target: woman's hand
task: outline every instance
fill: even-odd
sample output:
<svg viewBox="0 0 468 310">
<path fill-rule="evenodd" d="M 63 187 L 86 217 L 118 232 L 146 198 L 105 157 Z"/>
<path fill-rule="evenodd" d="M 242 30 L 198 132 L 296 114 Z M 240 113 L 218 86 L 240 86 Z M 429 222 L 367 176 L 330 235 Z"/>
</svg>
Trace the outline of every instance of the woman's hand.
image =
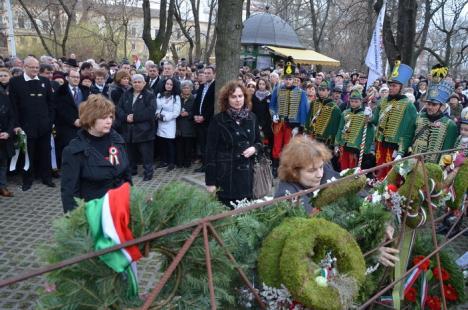
<svg viewBox="0 0 468 310">
<path fill-rule="evenodd" d="M 256 151 L 255 147 L 252 146 L 248 148 L 241 154 L 246 158 L 248 158 L 255 154 Z"/>
<path fill-rule="evenodd" d="M 388 247 L 383 247 L 383 246 L 379 248 L 379 257 L 378 261 L 385 266 L 390 267 L 394 267 L 396 262 L 400 260 L 399 259 L 396 255 L 400 252 L 396 249 Z"/>
<path fill-rule="evenodd" d="M 394 264 L 400 259 L 396 256 L 399 252 L 397 249 L 389 247 L 385 247 L 383 246 L 379 248 L 379 262 L 385 266 L 390 267 L 394 267 Z M 394 228 L 391 224 L 387 224 L 386 228 L 385 229 L 385 241 L 391 240 L 393 237 L 395 229 Z"/>
<path fill-rule="evenodd" d="M 207 186 L 206 188 L 209 193 L 214 193 L 216 190 L 216 186 Z"/>
<path fill-rule="evenodd" d="M 9 138 L 9 134 L 6 132 L 1 132 L 0 135 L 0 139 L 5 140 L 7 140 Z"/>
</svg>

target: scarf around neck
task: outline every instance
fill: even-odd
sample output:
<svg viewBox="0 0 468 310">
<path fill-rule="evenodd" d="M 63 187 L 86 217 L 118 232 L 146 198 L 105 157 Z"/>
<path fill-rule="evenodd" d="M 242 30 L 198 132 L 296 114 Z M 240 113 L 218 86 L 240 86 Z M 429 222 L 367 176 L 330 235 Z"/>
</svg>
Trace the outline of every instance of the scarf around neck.
<svg viewBox="0 0 468 310">
<path fill-rule="evenodd" d="M 255 92 L 255 96 L 261 101 L 265 98 L 270 95 L 270 92 L 267 90 L 262 91 L 258 90 Z"/>
<path fill-rule="evenodd" d="M 249 111 L 247 107 L 244 107 L 239 110 L 234 109 L 230 107 L 227 111 L 226 111 L 231 118 L 238 123 L 247 118 L 249 114 Z"/>
</svg>

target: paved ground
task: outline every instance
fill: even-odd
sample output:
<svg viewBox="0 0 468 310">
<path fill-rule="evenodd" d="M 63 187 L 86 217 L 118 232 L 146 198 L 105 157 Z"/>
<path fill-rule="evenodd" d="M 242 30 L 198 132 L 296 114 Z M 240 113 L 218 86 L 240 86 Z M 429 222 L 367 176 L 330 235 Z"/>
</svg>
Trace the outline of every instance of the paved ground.
<svg viewBox="0 0 468 310">
<path fill-rule="evenodd" d="M 16 197 L 8 199 L 0 197 L 0 278 L 5 279 L 41 266 L 35 252 L 37 245 L 47 242 L 52 232 L 50 226 L 52 220 L 62 215 L 62 210 L 59 193 L 59 187 L 52 189 L 41 184 L 35 183 L 30 191 L 24 193 L 19 189 L 20 178 L 14 177 L 10 180 L 10 189 L 15 191 Z M 0 309 L 33 309 L 37 296 L 36 292 L 37 288 L 43 285 L 45 281 L 43 277 L 38 277 L 0 289 Z M 193 169 L 177 169 L 167 174 L 166 169 L 156 171 L 154 180 L 143 183 L 140 176 L 134 179 L 136 185 L 151 190 L 155 190 L 160 186 L 173 180 L 182 179 L 188 179 L 196 182 L 204 180 L 201 174 L 193 174 Z M 143 271 L 140 275 L 142 290 L 149 289 L 158 276 L 153 273 Z M 460 254 L 468 250 L 467 242 L 468 238 L 463 237 L 454 244 L 454 249 Z M 54 181 L 59 185 L 59 180 Z M 468 225 L 465 220 L 464 226 Z"/>
</svg>

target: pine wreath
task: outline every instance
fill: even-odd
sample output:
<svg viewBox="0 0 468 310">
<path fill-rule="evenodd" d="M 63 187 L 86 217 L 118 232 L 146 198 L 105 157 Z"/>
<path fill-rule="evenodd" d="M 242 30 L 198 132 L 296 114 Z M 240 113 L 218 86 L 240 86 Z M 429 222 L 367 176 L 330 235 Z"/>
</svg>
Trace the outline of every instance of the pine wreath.
<svg viewBox="0 0 468 310">
<path fill-rule="evenodd" d="M 56 289 L 52 293 L 41 289 L 37 309 L 123 309 L 141 306 L 142 302 L 141 298 L 129 298 L 127 293 L 129 284 L 123 274 L 115 272 L 98 259 L 94 258 L 47 274 L 48 281 L 55 284 Z M 195 187 L 179 182 L 174 182 L 159 189 L 150 197 L 142 191 L 134 188 L 131 193 L 131 229 L 135 238 L 149 233 L 182 224 L 192 222 L 200 218 L 226 211 L 225 207 L 217 201 L 215 197 Z M 263 238 L 287 216 L 306 217 L 303 209 L 287 202 L 283 202 L 259 210 L 213 223 L 224 242 L 226 247 L 234 256 L 249 277 L 253 278 L 257 253 Z M 160 295 L 160 302 L 154 305 L 155 309 L 162 308 L 192 309 L 196 308 L 205 309 L 210 307 L 203 239 L 198 237 L 181 262 L 179 268 L 166 285 Z M 79 207 L 68 215 L 57 220 L 54 224 L 54 233 L 52 241 L 40 248 L 40 255 L 45 263 L 56 263 L 68 258 L 93 251 L 93 242 L 90 235 L 83 202 Z M 210 244 L 216 299 L 218 307 L 225 309 L 238 309 L 237 300 L 237 288 L 243 285 L 223 250 L 211 239 Z M 168 265 L 192 231 L 184 231 L 150 242 L 150 251 L 159 253 L 158 257 L 163 271 Z M 140 250 L 145 249 L 142 244 Z"/>
</svg>

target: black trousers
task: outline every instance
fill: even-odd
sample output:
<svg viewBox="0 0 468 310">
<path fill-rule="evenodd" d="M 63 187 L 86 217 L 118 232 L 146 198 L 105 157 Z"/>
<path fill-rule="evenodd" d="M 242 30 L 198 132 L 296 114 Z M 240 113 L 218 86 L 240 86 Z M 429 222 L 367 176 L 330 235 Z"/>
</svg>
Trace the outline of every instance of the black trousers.
<svg viewBox="0 0 468 310">
<path fill-rule="evenodd" d="M 197 141 L 197 143 L 200 149 L 202 162 L 203 166 L 205 165 L 206 161 L 205 157 L 206 149 L 206 144 L 208 127 L 204 124 L 195 124 L 195 129 Z"/>
<path fill-rule="evenodd" d="M 153 175 L 154 168 L 153 167 L 153 162 L 154 140 L 149 141 L 136 143 L 127 143 L 127 150 L 129 157 L 130 165 L 132 172 L 137 172 L 137 165 L 140 159 L 143 164 L 144 172 L 144 176 L 149 177 Z"/>
<path fill-rule="evenodd" d="M 47 134 L 36 138 L 27 137 L 27 146 L 29 159 L 30 163 L 30 167 L 28 171 L 24 171 L 23 176 L 23 184 L 33 184 L 34 176 L 33 172 L 35 171 L 40 178 L 45 182 L 51 182 L 51 158 L 50 133 Z"/>
<path fill-rule="evenodd" d="M 176 137 L 176 161 L 177 165 L 190 165 L 193 153 L 195 138 L 191 137 L 184 137 L 178 136 L 180 137 Z"/>
<path fill-rule="evenodd" d="M 170 164 L 175 164 L 176 160 L 176 153 L 175 140 L 176 139 L 159 137 L 161 148 L 160 146 L 161 157 L 161 161 Z"/>
</svg>

